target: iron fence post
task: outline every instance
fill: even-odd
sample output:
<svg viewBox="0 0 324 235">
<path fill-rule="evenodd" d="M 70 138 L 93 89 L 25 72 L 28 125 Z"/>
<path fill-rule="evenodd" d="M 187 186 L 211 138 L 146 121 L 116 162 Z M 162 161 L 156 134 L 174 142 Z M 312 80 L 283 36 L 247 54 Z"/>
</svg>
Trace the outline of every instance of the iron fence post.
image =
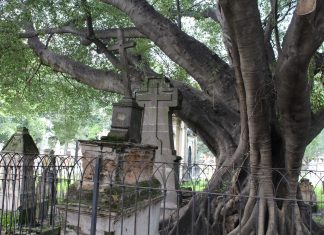
<svg viewBox="0 0 324 235">
<path fill-rule="evenodd" d="M 57 178 L 56 165 L 56 156 L 54 155 L 54 151 L 52 151 L 50 157 L 51 155 L 51 172 L 52 170 L 51 177 L 51 200 L 50 217 L 50 225 L 54 225 L 54 208 L 56 204 L 56 182 Z"/>
<path fill-rule="evenodd" d="M 94 181 L 93 193 L 92 204 L 92 211 L 91 224 L 90 235 L 96 235 L 96 231 L 97 215 L 97 209 L 99 194 L 99 183 L 100 172 L 102 161 L 102 150 L 103 146 L 101 146 L 101 151 L 100 155 L 96 160 L 95 172 Z"/>
</svg>

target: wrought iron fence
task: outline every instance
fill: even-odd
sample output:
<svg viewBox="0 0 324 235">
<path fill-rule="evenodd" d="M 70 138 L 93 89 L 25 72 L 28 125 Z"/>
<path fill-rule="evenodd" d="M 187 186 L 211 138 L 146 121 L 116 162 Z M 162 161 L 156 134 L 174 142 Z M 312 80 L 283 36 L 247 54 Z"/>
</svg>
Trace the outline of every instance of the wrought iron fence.
<svg viewBox="0 0 324 235">
<path fill-rule="evenodd" d="M 186 225 L 191 228 L 192 234 L 202 234 L 195 230 L 194 223 L 196 211 L 195 206 L 202 198 L 206 198 L 206 210 L 218 209 L 212 201 L 214 198 L 228 202 L 230 198 L 238 204 L 245 201 L 249 196 L 238 189 L 244 189 L 244 182 L 236 181 L 237 192 L 228 190 L 232 178 L 241 174 L 249 173 L 249 168 L 234 168 L 230 167 L 219 169 L 226 173 L 227 177 L 223 179 L 217 188 L 211 188 L 209 184 L 212 178 L 216 165 L 195 164 L 188 166 L 180 162 L 172 164 L 161 162 L 157 163 L 136 161 L 126 162 L 121 161 L 115 162 L 100 156 L 94 158 L 82 157 L 77 158 L 64 156 L 46 155 L 23 155 L 12 153 L 0 154 L 0 202 L 1 206 L 0 217 L 0 234 L 138 234 L 167 234 L 173 226 L 176 230 L 175 234 L 181 234 L 181 229 L 175 225 L 190 202 L 192 221 Z M 302 199 L 293 199 L 294 203 L 303 201 L 305 210 L 312 214 L 314 219 L 320 223 L 324 223 L 324 171 L 308 171 L 300 171 L 300 190 Z M 240 224 L 243 208 L 234 212 L 229 211 L 222 213 L 221 225 L 224 234 Z M 276 179 L 276 185 L 272 185 L 274 195 L 281 195 L 282 184 L 289 188 L 286 172 L 281 169 L 272 169 L 272 174 Z M 272 199 L 276 201 L 291 200 L 277 196 Z M 207 221 L 211 220 L 211 213 L 207 212 Z"/>
</svg>

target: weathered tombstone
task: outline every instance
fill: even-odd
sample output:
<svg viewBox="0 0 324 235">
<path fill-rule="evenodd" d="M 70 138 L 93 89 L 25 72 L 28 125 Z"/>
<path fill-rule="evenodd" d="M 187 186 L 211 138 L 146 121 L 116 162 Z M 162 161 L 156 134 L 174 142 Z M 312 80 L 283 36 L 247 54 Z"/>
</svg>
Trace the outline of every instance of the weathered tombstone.
<svg viewBox="0 0 324 235">
<path fill-rule="evenodd" d="M 172 117 L 170 109 L 178 106 L 178 90 L 170 86 L 170 84 L 165 82 L 159 78 L 149 78 L 146 83 L 144 88 L 140 91 L 136 92 L 136 99 L 139 105 L 144 108 L 143 124 L 142 131 L 142 144 L 150 144 L 158 146 L 155 160 L 156 176 L 163 186 L 167 190 L 166 201 L 166 209 L 174 209 L 177 205 L 177 197 L 175 192 L 176 180 L 177 176 L 174 174 L 178 171 L 174 171 L 175 163 L 177 157 L 174 149 L 172 125 Z"/>
<path fill-rule="evenodd" d="M 82 180 L 71 187 L 68 194 L 69 206 L 58 206 L 59 210 L 65 214 L 65 218 L 67 225 L 64 229 L 64 234 L 76 234 L 80 233 L 87 234 L 126 234 L 158 234 L 161 195 L 160 184 L 153 176 L 153 166 L 157 146 L 140 144 L 141 136 L 142 112 L 143 108 L 138 106 L 135 100 L 128 94 L 121 101 L 114 105 L 111 130 L 107 137 L 102 137 L 100 141 L 80 141 L 80 145 L 83 156 L 81 161 L 83 170 Z M 82 200 L 82 206 L 74 203 Z M 83 194 L 82 199 L 77 196 Z M 75 211 L 81 211 L 80 215 Z M 126 77 L 123 82 L 127 83 Z M 83 223 L 78 223 L 81 219 Z M 131 90 L 127 89 L 126 93 Z"/>
<path fill-rule="evenodd" d="M 314 190 L 314 186 L 312 184 L 309 180 L 309 179 L 304 178 L 302 179 L 301 180 L 299 186 L 303 201 L 312 208 L 312 211 L 316 212 L 317 210 L 317 202 L 316 195 Z"/>
<path fill-rule="evenodd" d="M 19 224 L 34 224 L 35 220 L 36 205 L 35 196 L 34 159 L 39 153 L 37 146 L 30 135 L 28 129 L 23 127 L 18 129 L 16 133 L 12 135 L 8 142 L 3 148 L 1 152 L 4 157 L 4 161 L 6 166 L 3 170 L 6 176 L 6 180 L 2 184 L 3 189 L 6 193 L 1 200 L 6 200 L 10 203 L 6 203 L 7 208 L 1 208 L 14 211 L 19 209 Z"/>
</svg>

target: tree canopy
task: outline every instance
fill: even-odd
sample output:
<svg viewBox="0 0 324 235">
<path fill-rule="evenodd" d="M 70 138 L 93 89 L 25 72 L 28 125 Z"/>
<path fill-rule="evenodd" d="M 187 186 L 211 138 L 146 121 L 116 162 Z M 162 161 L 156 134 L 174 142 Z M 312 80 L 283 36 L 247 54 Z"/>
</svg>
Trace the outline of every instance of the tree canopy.
<svg viewBox="0 0 324 235">
<path fill-rule="evenodd" d="M 0 85 L 1 95 L 1 111 L 0 116 L 1 122 L 0 141 L 4 142 L 8 140 L 11 134 L 13 134 L 18 126 L 25 126 L 29 128 L 36 141 L 39 142 L 43 139 L 46 132 L 50 132 L 57 137 L 62 145 L 77 138 L 95 138 L 98 133 L 109 128 L 111 112 L 111 104 L 118 99 L 118 96 L 95 90 L 70 79 L 63 74 L 52 74 L 48 69 L 40 68 L 30 82 L 23 79 L 24 74 L 20 74 L 17 78 L 10 80 L 4 75 L 5 79 L 2 80 Z"/>
</svg>

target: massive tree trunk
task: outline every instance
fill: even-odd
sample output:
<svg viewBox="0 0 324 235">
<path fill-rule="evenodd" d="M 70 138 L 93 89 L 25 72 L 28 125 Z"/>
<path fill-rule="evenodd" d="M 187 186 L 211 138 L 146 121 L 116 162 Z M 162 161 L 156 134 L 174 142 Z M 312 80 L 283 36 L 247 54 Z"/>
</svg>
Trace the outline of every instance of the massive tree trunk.
<svg viewBox="0 0 324 235">
<path fill-rule="evenodd" d="M 283 43 L 283 48 L 278 60 L 275 72 L 272 76 L 269 70 L 262 28 L 256 2 L 250 1 L 230 1 L 224 0 L 219 3 L 219 9 L 226 22 L 226 33 L 231 39 L 231 44 L 228 48 L 234 67 L 240 101 L 241 121 L 246 113 L 245 124 L 241 122 L 241 134 L 241 140 L 246 137 L 248 163 L 237 161 L 245 166 L 238 171 L 237 176 L 227 199 L 215 196 L 211 199 L 204 196 L 197 197 L 195 202 L 190 204 L 189 208 L 169 234 L 196 234 L 200 233 L 219 234 L 323 234 L 324 230 L 313 223 L 308 211 L 302 209 L 301 197 L 298 193 L 298 181 L 304 152 L 310 136 L 304 133 L 309 133 L 311 122 L 311 113 L 309 100 L 310 90 L 307 74 L 308 67 L 311 57 L 323 41 L 323 32 L 321 28 L 324 22 L 322 16 L 317 16 L 318 12 L 323 9 L 323 2 L 319 2 L 315 11 L 307 16 L 300 16 L 295 13 Z M 217 186 L 228 177 L 227 163 L 223 163 L 215 173 L 215 177 L 210 183 L 208 191 L 217 193 Z M 195 230 L 185 225 L 186 221 L 195 219 Z M 233 226 L 223 226 L 229 220 L 234 218 Z M 235 154 L 231 158 L 239 156 Z"/>
<path fill-rule="evenodd" d="M 324 17 L 323 0 L 318 0 L 315 8 L 308 12 L 304 5 L 299 5 L 299 14 L 294 14 L 282 44 L 277 40 L 278 59 L 274 64 L 275 54 L 270 43 L 272 31 L 276 31 L 275 14 L 269 20 L 267 26 L 263 30 L 257 1 L 247 0 L 219 0 L 214 16 L 221 26 L 230 60 L 230 64 L 225 63 L 222 59 L 197 40 L 187 35 L 178 27 L 158 12 L 144 0 L 102 0 L 126 13 L 134 23 L 137 29 L 130 28 L 126 37 L 146 37 L 153 41 L 161 50 L 175 62 L 184 68 L 200 85 L 201 91 L 181 82 L 170 79 L 174 87 L 178 88 L 182 96 L 182 108 L 174 112 L 182 119 L 201 137 L 218 159 L 218 166 L 205 191 L 211 193 L 194 196 L 179 220 L 174 221 L 168 232 L 172 234 L 297 234 L 319 233 L 322 231 L 302 208 L 298 191 L 298 179 L 305 147 L 323 128 L 324 112 L 313 114 L 310 108 L 310 87 L 307 75 L 309 63 L 317 48 L 324 42 Z M 118 73 L 93 69 L 69 58 L 55 53 L 42 43 L 36 30 L 29 26 L 23 36 L 28 38 L 28 44 L 43 63 L 57 71 L 69 74 L 75 79 L 98 89 L 122 93 L 124 89 Z M 111 63 L 119 67 L 118 60 L 98 41 L 105 37 L 117 37 L 114 30 L 92 31 L 92 36 L 87 30 L 65 27 L 43 30 L 46 33 L 69 33 L 100 46 Z M 138 85 L 142 80 L 143 71 L 137 71 L 136 58 L 129 58 L 133 87 Z M 155 72 L 142 66 L 146 74 Z M 225 186 L 228 197 L 221 197 Z M 303 0 L 302 2 L 316 3 L 316 0 Z M 273 10 L 276 11 L 276 1 L 272 1 Z M 235 221 L 227 226 L 228 221 Z"/>
</svg>

